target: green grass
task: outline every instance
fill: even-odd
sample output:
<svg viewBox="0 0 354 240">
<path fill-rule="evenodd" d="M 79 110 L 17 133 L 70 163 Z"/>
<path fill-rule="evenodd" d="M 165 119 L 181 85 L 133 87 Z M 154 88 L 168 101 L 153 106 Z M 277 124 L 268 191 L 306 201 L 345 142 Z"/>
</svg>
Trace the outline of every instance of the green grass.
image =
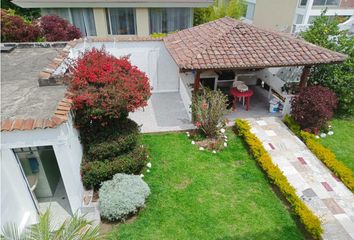
<svg viewBox="0 0 354 240">
<path fill-rule="evenodd" d="M 216 239 L 229 240 L 240 239 L 244 240 L 251 239 L 273 239 L 305 239 L 286 208 L 272 190 L 265 176 L 257 167 L 255 161 L 250 158 L 241 140 L 229 132 L 229 148 L 217 154 L 198 150 L 196 146 L 192 145 L 185 134 L 180 133 L 144 135 L 143 140 L 151 155 L 152 168 L 150 173 L 145 173 L 145 180 L 150 186 L 152 193 L 149 197 L 145 208 L 139 212 L 138 216 L 134 221 L 118 225 L 110 234 L 109 239 L 198 239 Z"/>
<path fill-rule="evenodd" d="M 348 120 L 350 119 L 334 119 L 331 124 L 334 132 L 334 135 L 321 139 L 321 143 L 328 148 L 334 152 L 338 160 L 342 162 L 347 166 L 354 171 L 354 119 Z"/>
</svg>

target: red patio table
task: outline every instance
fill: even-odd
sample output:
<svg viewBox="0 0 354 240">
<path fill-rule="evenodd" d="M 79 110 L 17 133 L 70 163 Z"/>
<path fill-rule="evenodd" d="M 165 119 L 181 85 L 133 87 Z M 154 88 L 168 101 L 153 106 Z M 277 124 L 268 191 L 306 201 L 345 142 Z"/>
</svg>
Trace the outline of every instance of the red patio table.
<svg viewBox="0 0 354 240">
<path fill-rule="evenodd" d="M 234 87 L 230 89 L 230 93 L 233 97 L 233 110 L 236 110 L 236 102 L 238 97 L 245 97 L 246 103 L 246 111 L 250 110 L 249 109 L 250 101 L 251 96 L 253 95 L 253 91 L 250 89 L 244 92 L 241 92 L 237 90 L 238 89 Z"/>
</svg>

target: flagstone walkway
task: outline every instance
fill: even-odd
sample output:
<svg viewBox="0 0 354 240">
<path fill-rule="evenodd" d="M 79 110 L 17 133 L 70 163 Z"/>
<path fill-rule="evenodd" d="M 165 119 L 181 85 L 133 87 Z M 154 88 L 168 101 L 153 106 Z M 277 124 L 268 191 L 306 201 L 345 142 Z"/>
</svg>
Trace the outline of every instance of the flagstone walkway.
<svg viewBox="0 0 354 240">
<path fill-rule="evenodd" d="M 265 148 L 271 156 L 273 161 L 281 169 L 291 185 L 294 186 L 298 195 L 320 219 L 324 230 L 323 239 L 334 240 L 346 240 L 354 239 L 354 195 L 345 186 L 342 182 L 331 173 L 321 161 L 316 158 L 300 139 L 295 136 L 281 121 L 281 119 L 274 117 L 264 117 L 266 118 L 248 119 L 252 127 L 252 132 L 262 141 Z"/>
</svg>

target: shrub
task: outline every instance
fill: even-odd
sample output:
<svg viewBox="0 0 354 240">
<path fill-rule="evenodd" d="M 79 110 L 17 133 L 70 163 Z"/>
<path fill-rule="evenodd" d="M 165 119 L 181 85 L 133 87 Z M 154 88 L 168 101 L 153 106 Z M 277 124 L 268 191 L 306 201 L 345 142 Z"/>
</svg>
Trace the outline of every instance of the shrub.
<svg viewBox="0 0 354 240">
<path fill-rule="evenodd" d="M 312 86 L 302 89 L 299 94 L 292 99 L 291 103 L 292 107 L 291 114 L 296 122 L 300 125 L 302 129 L 307 128 L 320 128 L 324 126 L 333 116 L 333 112 L 337 105 L 337 99 L 334 93 L 329 89 L 325 87 L 319 86 Z"/>
<path fill-rule="evenodd" d="M 313 238 L 320 239 L 323 231 L 320 221 L 301 200 L 296 194 L 295 190 L 289 183 L 287 179 L 279 168 L 273 163 L 271 158 L 267 151 L 264 148 L 261 142 L 255 135 L 250 132 L 250 126 L 245 120 L 236 120 L 234 129 L 236 133 L 244 139 L 247 144 L 252 155 L 267 175 L 271 182 L 277 186 L 280 191 L 290 204 L 293 210 L 297 216 L 299 216 L 300 220 L 304 225 L 306 230 L 311 234 Z"/>
<path fill-rule="evenodd" d="M 136 147 L 133 151 L 127 154 L 121 155 L 106 161 L 97 161 L 87 162 L 83 163 L 81 170 L 82 172 L 82 179 L 83 183 L 86 188 L 91 188 L 98 189 L 102 182 L 107 180 L 112 179 L 113 175 L 119 173 L 136 174 L 140 174 L 147 162 L 147 153 L 146 149 L 140 146 L 141 147 Z"/>
<path fill-rule="evenodd" d="M 43 37 L 48 41 L 69 41 L 75 39 L 81 38 L 83 36 L 82 35 L 79 29 L 71 24 L 66 20 L 57 16 L 44 16 L 40 18 L 40 25 L 43 33 Z"/>
<path fill-rule="evenodd" d="M 118 136 L 113 139 L 113 140 L 101 142 L 102 143 L 91 144 L 87 152 L 86 157 L 87 155 L 87 160 L 92 161 L 97 161 L 110 160 L 115 157 L 129 152 L 129 151 L 133 150 L 136 145 L 138 140 L 139 134 L 138 132 L 130 134 Z"/>
<path fill-rule="evenodd" d="M 75 122 L 78 127 L 89 124 L 104 127 L 108 125 L 113 121 L 126 118 L 129 112 L 134 112 L 137 108 L 146 106 L 148 98 L 151 96 L 149 81 L 145 73 L 139 70 L 136 66 L 132 66 L 127 57 L 117 58 L 109 54 L 103 49 L 93 49 L 86 52 L 78 58 L 75 64 L 71 69 L 72 77 L 69 88 L 73 95 L 73 102 L 76 113 Z"/>
<path fill-rule="evenodd" d="M 220 90 L 215 91 L 205 88 L 193 95 L 192 106 L 192 110 L 194 121 L 198 129 L 199 129 L 208 137 L 214 138 L 218 136 L 221 128 L 225 126 L 226 121 L 224 117 L 228 112 L 227 107 L 227 97 Z"/>
<path fill-rule="evenodd" d="M 30 42 L 37 41 L 40 37 L 40 29 L 36 22 L 26 21 L 23 17 L 15 15 L 9 10 L 5 10 L 1 9 L 1 42 Z"/>
<path fill-rule="evenodd" d="M 140 176 L 133 175 L 119 174 L 115 174 L 112 180 L 107 181 L 103 183 L 99 191 L 99 202 L 101 214 L 102 217 L 111 221 L 119 220 L 123 220 L 132 214 L 135 214 L 140 208 L 144 207 L 145 202 L 146 198 L 150 195 L 150 189 L 148 185 L 144 182 Z"/>
<path fill-rule="evenodd" d="M 345 185 L 354 193 L 354 175 L 351 169 L 350 169 L 336 159 L 336 157 L 334 153 L 325 147 L 316 139 L 314 135 L 303 131 L 297 130 L 301 128 L 294 122 L 291 116 L 287 116 L 284 120 L 284 122 L 296 135 L 302 139 L 307 146 L 317 158 L 325 164 L 336 176 L 340 178 Z"/>
<path fill-rule="evenodd" d="M 294 118 L 287 114 L 284 117 L 283 121 L 295 135 L 299 136 L 301 131 L 301 129 L 299 125 L 295 122 Z"/>
</svg>

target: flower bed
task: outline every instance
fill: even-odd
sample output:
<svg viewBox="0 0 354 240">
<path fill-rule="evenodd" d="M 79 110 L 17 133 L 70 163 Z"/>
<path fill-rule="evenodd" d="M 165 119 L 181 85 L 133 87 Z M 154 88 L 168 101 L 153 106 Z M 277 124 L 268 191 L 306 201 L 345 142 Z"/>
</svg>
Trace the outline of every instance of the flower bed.
<svg viewBox="0 0 354 240">
<path fill-rule="evenodd" d="M 246 121 L 237 119 L 235 123 L 235 131 L 238 135 L 242 137 L 247 144 L 252 155 L 267 175 L 273 184 L 277 186 L 280 191 L 291 205 L 294 212 L 300 219 L 300 220 L 304 225 L 305 229 L 311 234 L 313 238 L 320 239 L 323 231 L 320 220 L 311 211 L 301 200 L 296 194 L 295 190 L 289 183 L 287 179 L 283 174 L 279 168 L 273 163 L 270 156 L 264 148 L 261 142 L 255 135 L 250 132 L 250 126 Z"/>
<path fill-rule="evenodd" d="M 343 164 L 337 160 L 335 155 L 333 152 L 322 145 L 319 140 L 317 140 L 313 134 L 300 130 L 300 128 L 290 116 L 286 116 L 284 119 L 284 123 L 288 126 L 291 131 L 300 138 L 319 160 L 323 162 L 336 176 L 340 178 L 343 183 L 347 186 L 349 190 L 354 191 L 354 179 L 352 170 L 347 167 Z"/>
</svg>

